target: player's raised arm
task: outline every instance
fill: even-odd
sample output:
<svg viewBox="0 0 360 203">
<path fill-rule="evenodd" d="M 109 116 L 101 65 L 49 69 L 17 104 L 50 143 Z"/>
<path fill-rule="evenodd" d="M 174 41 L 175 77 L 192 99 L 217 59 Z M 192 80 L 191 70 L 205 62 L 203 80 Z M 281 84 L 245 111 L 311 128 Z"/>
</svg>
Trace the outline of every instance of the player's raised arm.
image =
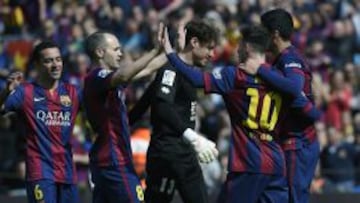
<svg viewBox="0 0 360 203">
<path fill-rule="evenodd" d="M 126 66 L 121 66 L 120 63 L 123 54 L 121 49 L 121 45 L 115 35 L 107 32 L 96 32 L 89 36 L 86 40 L 86 49 L 94 65 L 113 72 L 110 76 L 108 83 L 111 87 L 117 87 L 118 85 L 130 82 L 132 78 L 146 66 L 160 51 L 160 47 L 156 46 L 150 51 L 135 61 L 130 64 Z M 163 26 L 164 25 L 160 24 L 158 34 L 158 38 L 162 35 L 163 31 Z M 156 70 L 156 68 L 161 68 L 160 67 L 153 68 L 152 71 Z"/>
<path fill-rule="evenodd" d="M 0 94 L 0 105 L 1 109 L 0 110 L 4 110 L 4 106 L 5 102 L 7 99 L 10 93 L 14 91 L 15 89 L 15 88 L 19 86 L 23 79 L 23 74 L 20 72 L 15 72 L 11 74 L 10 74 L 8 78 L 7 79 L 7 84 L 6 88 L 3 89 Z"/>
<path fill-rule="evenodd" d="M 171 65 L 172 65 L 180 72 L 190 81 L 193 86 L 200 88 L 204 87 L 204 85 L 203 72 L 188 65 L 183 62 L 178 56 L 175 52 L 172 46 L 170 41 L 167 27 L 165 27 L 163 37 L 164 38 L 160 41 L 162 46 Z M 185 41 L 185 32 L 187 32 L 183 29 L 179 29 L 178 32 L 178 38 L 179 38 L 177 43 L 179 47 L 184 47 Z"/>
<path fill-rule="evenodd" d="M 294 69 L 294 67 L 290 67 L 291 64 L 295 66 L 301 65 L 299 64 L 301 63 L 289 63 L 289 68 L 288 66 L 284 71 L 284 75 L 282 75 L 278 72 L 272 69 L 268 69 L 254 65 L 250 62 L 249 62 L 247 66 L 242 66 L 242 69 L 249 74 L 256 75 L 257 75 L 278 91 L 291 96 L 296 97 L 301 93 L 304 82 L 303 72 L 301 75 L 301 70 Z"/>
<path fill-rule="evenodd" d="M 143 70 L 142 70 L 133 77 L 132 80 L 137 80 L 142 78 L 148 76 L 159 69 L 160 68 L 165 65 L 168 60 L 167 59 L 166 55 L 163 53 L 158 55 L 149 62 Z"/>
</svg>

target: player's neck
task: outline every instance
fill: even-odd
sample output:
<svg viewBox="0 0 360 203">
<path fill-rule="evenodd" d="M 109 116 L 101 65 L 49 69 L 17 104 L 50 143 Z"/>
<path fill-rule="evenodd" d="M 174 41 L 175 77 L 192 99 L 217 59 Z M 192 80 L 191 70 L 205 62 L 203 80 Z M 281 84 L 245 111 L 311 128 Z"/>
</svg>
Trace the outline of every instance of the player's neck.
<svg viewBox="0 0 360 203">
<path fill-rule="evenodd" d="M 93 67 L 100 67 L 104 69 L 108 69 L 111 70 L 111 68 L 105 63 L 101 60 L 99 61 L 95 63 L 94 63 Z"/>
<path fill-rule="evenodd" d="M 291 47 L 291 42 L 289 41 L 279 41 L 277 45 L 279 53 L 283 52 L 283 50 L 287 49 L 290 45 Z"/>
<path fill-rule="evenodd" d="M 59 81 L 59 80 L 48 79 L 42 78 L 38 78 L 37 83 L 39 85 L 45 89 L 49 90 L 52 91 L 50 90 L 54 90 L 58 87 Z"/>
<path fill-rule="evenodd" d="M 192 54 L 190 51 L 186 52 L 187 51 L 182 51 L 184 52 L 179 53 L 180 60 L 181 58 L 185 63 L 189 65 L 193 65 L 194 64 Z"/>
</svg>

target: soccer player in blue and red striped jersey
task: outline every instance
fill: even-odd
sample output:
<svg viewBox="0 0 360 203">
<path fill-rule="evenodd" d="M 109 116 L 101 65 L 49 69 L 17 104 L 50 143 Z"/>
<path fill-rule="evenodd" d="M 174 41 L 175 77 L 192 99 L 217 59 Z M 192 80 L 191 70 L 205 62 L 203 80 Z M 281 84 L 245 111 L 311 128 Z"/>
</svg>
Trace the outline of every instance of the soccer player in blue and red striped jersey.
<svg viewBox="0 0 360 203">
<path fill-rule="evenodd" d="M 287 203 L 288 199 L 288 189 L 285 174 L 285 161 L 283 152 L 279 144 L 274 140 L 279 138 L 275 136 L 275 132 L 286 115 L 291 105 L 294 101 L 289 97 L 282 97 L 257 78 L 247 74 L 237 67 L 226 67 L 212 74 L 202 73 L 198 70 L 189 67 L 184 63 L 173 53 L 168 38 L 164 44 L 165 51 L 171 64 L 179 70 L 195 87 L 204 87 L 206 93 L 217 93 L 222 95 L 229 113 L 232 125 L 232 131 L 227 180 L 226 181 L 226 187 L 223 192 L 224 197 L 220 198 L 222 202 L 243 202 L 247 203 L 266 202 Z M 260 27 L 251 27 L 243 30 L 243 43 L 240 47 L 239 55 L 242 61 L 246 63 L 249 58 L 251 58 L 260 64 L 265 63 L 265 50 L 270 39 L 267 31 Z M 302 107 L 307 106 L 310 101 L 299 93 L 295 103 L 302 112 Z M 313 111 L 313 106 L 310 105 L 312 111 L 307 111 L 309 118 L 317 117 L 316 111 Z M 264 64 L 260 67 L 267 68 L 271 68 Z"/>
<path fill-rule="evenodd" d="M 138 177 L 135 172 L 132 160 L 132 154 L 130 144 L 130 135 L 128 123 L 127 110 L 125 103 L 125 90 L 128 83 L 135 78 L 138 77 L 137 73 L 158 54 L 159 49 L 155 48 L 134 62 L 126 66 L 121 66 L 122 53 L 120 44 L 118 40 L 113 34 L 105 32 L 97 32 L 86 38 L 86 49 L 93 63 L 93 68 L 85 78 L 84 91 L 84 105 L 90 123 L 97 136 L 90 153 L 90 163 L 92 178 L 95 185 L 93 196 L 93 203 L 129 202 L 134 203 L 143 201 L 144 197 L 143 191 Z M 160 34 L 162 29 L 160 25 Z"/>
<path fill-rule="evenodd" d="M 276 56 L 273 66 L 275 70 L 279 70 L 284 74 L 278 74 L 278 72 L 256 66 L 248 66 L 244 69 L 251 74 L 255 74 L 266 82 L 278 91 L 286 95 L 293 97 L 302 92 L 308 99 L 312 101 L 313 97 L 311 89 L 311 82 L 312 78 L 310 68 L 302 56 L 291 43 L 290 39 L 293 32 L 293 23 L 291 14 L 282 9 L 275 9 L 264 13 L 261 17 L 262 25 L 266 27 L 271 34 L 272 42 L 270 49 Z M 309 202 L 309 190 L 319 156 L 320 151 L 318 142 L 315 131 L 314 123 L 306 119 L 296 111 L 292 110 L 289 114 L 280 131 L 282 148 L 285 150 L 287 169 L 287 174 L 289 186 L 290 202 L 295 203 L 305 203 Z M 304 107 L 309 109 L 309 106 Z"/>
<path fill-rule="evenodd" d="M 9 75 L 7 87 L 2 93 L 0 99 L 0 104 L 5 112 L 16 112 L 25 124 L 26 130 L 26 185 L 28 202 L 32 203 L 41 202 L 68 203 L 78 203 L 78 197 L 76 183 L 75 167 L 73 163 L 71 146 L 70 141 L 75 120 L 79 107 L 80 95 L 78 91 L 75 87 L 60 80 L 63 68 L 63 63 L 59 48 L 57 45 L 51 42 L 42 42 L 34 48 L 33 55 L 33 60 L 38 72 L 38 76 L 35 82 L 30 83 L 22 82 L 22 73 L 17 72 Z"/>
</svg>

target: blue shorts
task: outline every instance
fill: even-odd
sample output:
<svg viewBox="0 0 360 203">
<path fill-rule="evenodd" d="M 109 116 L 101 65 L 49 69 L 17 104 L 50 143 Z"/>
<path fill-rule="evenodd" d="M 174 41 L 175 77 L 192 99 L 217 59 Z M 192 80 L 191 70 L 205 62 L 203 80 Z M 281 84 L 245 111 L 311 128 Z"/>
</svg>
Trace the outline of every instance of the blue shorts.
<svg viewBox="0 0 360 203">
<path fill-rule="evenodd" d="M 138 177 L 133 170 L 129 171 L 125 169 L 120 169 L 119 166 L 111 166 L 107 167 L 101 167 L 103 168 L 93 167 L 91 169 L 91 174 L 94 185 L 93 194 L 93 203 L 117 203 L 121 202 L 132 203 L 138 203 L 143 202 L 144 198 L 143 188 L 141 186 L 140 181 Z"/>
<path fill-rule="evenodd" d="M 289 198 L 291 203 L 309 203 L 309 190 L 311 182 L 314 176 L 315 171 L 318 159 L 319 159 L 320 149 L 319 143 L 316 139 L 312 144 L 308 145 L 304 145 L 302 148 L 294 150 L 286 150 L 285 152 L 287 171 L 287 177 L 289 185 Z"/>
<path fill-rule="evenodd" d="M 228 173 L 226 181 L 224 184 L 218 200 L 219 203 L 288 203 L 288 190 L 286 178 L 283 176 L 275 176 L 262 174 L 246 173 Z"/>
<path fill-rule="evenodd" d="M 77 186 L 74 184 L 57 183 L 52 180 L 39 180 L 37 181 L 27 181 L 26 183 L 27 197 L 29 203 L 38 203 L 39 201 L 43 201 L 47 203 L 78 203 L 78 193 Z"/>
</svg>

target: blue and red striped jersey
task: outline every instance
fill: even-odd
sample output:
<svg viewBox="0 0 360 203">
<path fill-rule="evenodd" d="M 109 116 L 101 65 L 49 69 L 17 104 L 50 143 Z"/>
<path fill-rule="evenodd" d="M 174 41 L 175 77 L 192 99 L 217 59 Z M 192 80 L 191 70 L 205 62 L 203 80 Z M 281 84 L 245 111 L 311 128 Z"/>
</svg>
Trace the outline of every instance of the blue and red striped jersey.
<svg viewBox="0 0 360 203">
<path fill-rule="evenodd" d="M 204 74 L 205 90 L 208 93 L 217 93 L 222 95 L 231 120 L 232 128 L 228 170 L 231 172 L 245 172 L 278 175 L 285 175 L 285 162 L 283 152 L 280 146 L 275 140 L 275 131 L 281 121 L 286 114 L 287 107 L 290 107 L 289 102 L 284 99 L 277 93 L 273 91 L 264 83 L 256 77 L 247 74 L 241 70 L 235 67 L 226 67 L 219 71 Z"/>
<path fill-rule="evenodd" d="M 73 86 L 66 83 L 60 82 L 57 88 L 53 91 L 47 90 L 35 83 L 24 83 L 17 87 L 8 97 L 4 106 L 6 111 L 16 111 L 25 124 L 26 130 L 26 179 L 29 181 L 44 179 L 48 179 L 63 183 L 76 183 L 76 178 L 75 167 L 72 160 L 72 151 L 70 141 L 75 120 L 79 107 L 80 95 L 77 89 Z"/>
<path fill-rule="evenodd" d="M 90 123 L 97 136 L 90 152 L 90 161 L 93 166 L 101 167 L 114 165 L 132 168 L 132 159 L 130 143 L 130 134 L 128 124 L 127 109 L 125 103 L 125 86 L 121 85 L 117 87 L 111 87 L 110 81 L 114 72 L 107 69 L 97 68 L 88 73 L 85 79 L 84 90 L 84 106 Z"/>
<path fill-rule="evenodd" d="M 300 114 L 296 109 L 291 109 L 285 121 L 282 125 L 279 132 L 281 136 L 281 144 L 285 150 L 290 149 L 296 149 L 302 146 L 304 142 L 310 143 L 316 139 L 316 135 L 315 128 L 313 122 L 306 119 L 304 114 Z M 289 75 L 297 75 L 297 77 L 302 78 L 301 82 L 293 80 L 293 82 L 303 83 L 302 84 L 298 84 L 309 100 L 313 103 L 313 96 L 311 86 L 312 77 L 311 73 L 311 69 L 302 56 L 297 50 L 294 46 L 289 46 L 277 57 L 273 64 L 277 69 L 282 71 L 286 78 Z"/>
</svg>

